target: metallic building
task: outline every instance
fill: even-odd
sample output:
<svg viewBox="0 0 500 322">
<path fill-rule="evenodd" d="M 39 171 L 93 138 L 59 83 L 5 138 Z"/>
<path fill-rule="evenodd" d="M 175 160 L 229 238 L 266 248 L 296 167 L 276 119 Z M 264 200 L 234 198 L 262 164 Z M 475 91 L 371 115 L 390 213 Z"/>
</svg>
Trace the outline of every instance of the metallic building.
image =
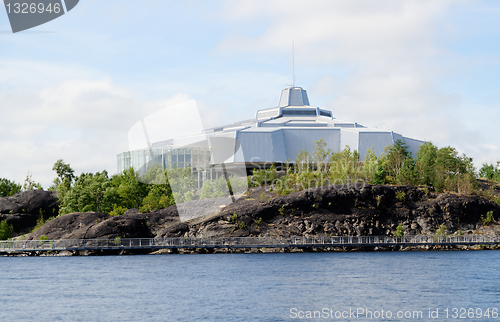
<svg viewBox="0 0 500 322">
<path fill-rule="evenodd" d="M 224 164 L 224 170 L 244 169 L 248 170 L 258 167 L 268 167 L 272 164 L 279 165 L 294 161 L 301 150 L 314 151 L 315 142 L 322 138 L 332 152 L 339 152 L 347 146 L 359 152 L 361 161 L 370 147 L 379 156 L 385 148 L 399 139 L 404 141 L 413 155 L 417 152 L 419 147 L 424 141 L 409 138 L 390 131 L 364 126 L 354 122 L 343 121 L 335 118 L 330 111 L 310 106 L 307 92 L 299 87 L 289 87 L 282 91 L 278 106 L 257 111 L 255 118 L 205 130 L 200 135 L 187 138 L 175 138 L 165 141 L 153 143 L 150 150 L 125 152 L 118 155 L 118 171 L 120 172 L 132 166 L 136 169 L 146 168 L 149 163 L 161 163 L 164 168 L 175 167 L 191 167 L 201 181 L 216 178 L 222 175 L 223 169 L 216 165 Z"/>
</svg>

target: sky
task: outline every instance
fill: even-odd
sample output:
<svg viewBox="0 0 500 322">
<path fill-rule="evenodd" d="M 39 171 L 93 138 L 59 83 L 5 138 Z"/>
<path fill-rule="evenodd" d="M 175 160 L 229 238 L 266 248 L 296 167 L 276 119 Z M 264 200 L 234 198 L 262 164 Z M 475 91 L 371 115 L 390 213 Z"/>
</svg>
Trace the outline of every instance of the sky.
<svg viewBox="0 0 500 322">
<path fill-rule="evenodd" d="M 277 106 L 281 90 L 293 83 L 292 60 L 295 67 L 295 84 L 307 90 L 311 105 L 331 110 L 336 118 L 396 132 L 408 137 L 430 141 L 439 147 L 452 146 L 473 159 L 477 167 L 500 160 L 500 90 L 500 2 L 495 1 L 327 0 L 289 1 L 267 0 L 192 0 L 180 1 L 158 0 L 81 0 L 75 8 L 60 18 L 26 31 L 12 33 L 6 11 L 0 6 L 0 177 L 22 183 L 28 174 L 47 189 L 56 175 L 51 166 L 59 159 L 71 165 L 76 174 L 106 170 L 111 174 L 116 173 L 116 155 L 128 149 L 128 132 L 134 124 L 151 114 L 184 102 L 195 101 L 205 128 L 253 118 L 256 110 Z"/>
</svg>

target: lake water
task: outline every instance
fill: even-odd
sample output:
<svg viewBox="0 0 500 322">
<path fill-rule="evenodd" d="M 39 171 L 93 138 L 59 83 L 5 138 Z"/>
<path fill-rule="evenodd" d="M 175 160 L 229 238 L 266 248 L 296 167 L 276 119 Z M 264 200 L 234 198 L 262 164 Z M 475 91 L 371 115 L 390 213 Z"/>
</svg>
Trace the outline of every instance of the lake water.
<svg viewBox="0 0 500 322">
<path fill-rule="evenodd" d="M 163 255 L 86 257 L 0 257 L 0 321 L 276 321 L 454 321 L 458 320 L 487 321 L 500 320 L 496 313 L 500 308 L 500 251 L 430 251 L 422 252 L 287 253 L 265 254 Z"/>
</svg>

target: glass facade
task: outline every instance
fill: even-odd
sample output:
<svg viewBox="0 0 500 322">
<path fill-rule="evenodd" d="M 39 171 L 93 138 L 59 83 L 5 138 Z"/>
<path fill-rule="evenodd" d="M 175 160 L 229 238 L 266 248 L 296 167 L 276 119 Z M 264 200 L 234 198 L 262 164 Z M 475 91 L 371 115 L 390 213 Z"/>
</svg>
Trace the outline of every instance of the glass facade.
<svg viewBox="0 0 500 322">
<path fill-rule="evenodd" d="M 141 175 L 145 175 L 151 167 L 157 164 L 161 164 L 164 169 L 171 168 L 191 168 L 192 172 L 198 183 L 200 189 L 207 180 L 215 180 L 225 175 L 219 167 L 215 168 L 210 166 L 211 153 L 211 149 L 205 148 L 174 148 L 172 149 L 157 149 L 129 151 L 118 154 L 117 159 L 117 172 L 120 173 L 132 167 L 135 171 Z"/>
<path fill-rule="evenodd" d="M 153 164 L 161 164 L 164 169 L 169 168 L 186 168 L 191 167 L 194 171 L 198 171 L 202 169 L 207 169 L 210 163 L 211 152 L 210 149 L 204 148 L 191 148 L 187 149 L 181 148 L 175 149 L 162 149 L 140 150 L 124 152 L 117 155 L 117 171 L 120 173 L 132 167 L 141 173 L 145 173 Z"/>
</svg>

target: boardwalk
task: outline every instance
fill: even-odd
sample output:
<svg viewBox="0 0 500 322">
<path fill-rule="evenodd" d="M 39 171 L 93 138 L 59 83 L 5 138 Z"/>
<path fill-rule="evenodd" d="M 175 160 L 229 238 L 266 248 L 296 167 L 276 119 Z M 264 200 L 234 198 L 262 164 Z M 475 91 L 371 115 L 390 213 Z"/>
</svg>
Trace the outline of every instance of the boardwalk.
<svg viewBox="0 0 500 322">
<path fill-rule="evenodd" d="M 301 237 L 291 237 L 287 238 L 271 237 L 227 237 L 205 238 L 126 238 L 104 239 L 56 240 L 22 241 L 6 241 L 0 242 L 0 254 L 41 252 L 50 251 L 114 250 L 143 250 L 176 249 L 188 248 L 193 249 L 213 249 L 220 248 L 224 249 L 247 248 L 291 248 L 295 247 L 304 248 L 349 247 L 380 247 L 403 246 L 451 246 L 500 245 L 500 236 L 467 235 L 461 236 L 435 236 L 419 235 L 417 236 L 391 237 L 381 236 L 356 236 L 318 237 L 311 238 Z"/>
</svg>

